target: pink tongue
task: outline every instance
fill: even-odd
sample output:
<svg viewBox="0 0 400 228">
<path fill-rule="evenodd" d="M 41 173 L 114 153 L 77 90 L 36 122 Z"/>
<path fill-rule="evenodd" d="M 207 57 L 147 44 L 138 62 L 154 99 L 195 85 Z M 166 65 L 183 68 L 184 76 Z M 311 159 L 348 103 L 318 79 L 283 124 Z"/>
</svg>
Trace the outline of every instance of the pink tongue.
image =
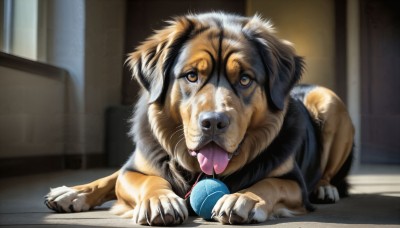
<svg viewBox="0 0 400 228">
<path fill-rule="evenodd" d="M 212 175 L 214 170 L 216 174 L 219 174 L 223 172 L 226 168 L 229 162 L 228 153 L 218 146 L 212 143 L 211 143 L 199 151 L 197 157 L 201 170 L 208 175 Z"/>
</svg>

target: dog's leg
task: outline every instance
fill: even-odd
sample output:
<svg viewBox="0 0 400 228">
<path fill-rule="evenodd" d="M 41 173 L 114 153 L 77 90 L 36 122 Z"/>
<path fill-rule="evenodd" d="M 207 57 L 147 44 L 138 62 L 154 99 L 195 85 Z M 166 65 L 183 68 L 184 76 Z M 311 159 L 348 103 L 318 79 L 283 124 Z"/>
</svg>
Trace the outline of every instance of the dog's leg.
<svg viewBox="0 0 400 228">
<path fill-rule="evenodd" d="M 352 149 L 354 136 L 354 129 L 347 111 L 330 113 L 322 129 L 322 146 L 323 148 L 321 166 L 323 173 L 322 177 L 317 185 L 314 198 L 314 201 L 318 203 L 336 203 L 340 198 L 337 188 L 331 184 L 332 179 L 340 170 L 350 155 Z"/>
<path fill-rule="evenodd" d="M 224 224 L 234 224 L 255 223 L 259 223 L 275 217 L 289 217 L 295 215 L 307 213 L 303 205 L 302 193 L 300 188 L 296 181 L 273 178 L 267 178 L 258 182 L 252 186 L 236 193 L 226 195 L 220 199 L 214 207 L 213 212 L 214 218 Z"/>
<path fill-rule="evenodd" d="M 188 216 L 188 212 L 185 201 L 174 193 L 169 182 L 162 178 L 157 176 L 145 175 L 137 172 L 126 171 L 118 177 L 116 188 L 116 193 L 118 200 L 111 210 L 114 213 L 126 217 L 131 217 L 137 224 L 148 225 L 174 225 L 181 224 Z"/>
<path fill-rule="evenodd" d="M 338 201 L 340 197 L 337 188 L 331 184 L 331 180 L 339 171 L 349 156 L 352 150 L 354 135 L 354 129 L 349 115 L 344 104 L 336 94 L 326 88 L 318 87 L 317 88 L 309 92 L 305 98 L 304 104 L 310 112 L 311 116 L 321 123 L 321 137 L 322 147 L 320 167 L 321 167 L 322 177 L 318 183 L 312 197 L 312 201 L 316 203 L 334 203 Z"/>
<path fill-rule="evenodd" d="M 63 187 L 52 188 L 49 193 L 45 197 L 45 203 L 48 208 L 53 210 L 57 212 L 76 212 L 87 211 L 95 207 L 100 205 L 109 200 L 115 199 L 115 185 L 118 175 L 119 171 L 109 176 L 99 179 L 87 184 L 70 187 L 62 186 Z"/>
</svg>

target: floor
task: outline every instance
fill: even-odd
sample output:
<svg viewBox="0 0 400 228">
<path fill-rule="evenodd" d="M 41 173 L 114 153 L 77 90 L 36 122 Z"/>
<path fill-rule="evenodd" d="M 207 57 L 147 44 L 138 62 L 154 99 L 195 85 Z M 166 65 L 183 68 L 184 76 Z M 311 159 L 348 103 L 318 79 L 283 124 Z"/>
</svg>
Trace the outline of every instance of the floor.
<svg viewBox="0 0 400 228">
<path fill-rule="evenodd" d="M 400 227 L 400 166 L 365 166 L 360 168 L 350 176 L 349 180 L 352 185 L 351 196 L 340 201 L 334 205 L 318 205 L 316 211 L 306 215 L 292 218 L 284 218 L 266 222 L 267 223 L 245 226 L 295 227 Z M 54 213 L 46 208 L 43 202 L 43 197 L 48 191 L 49 187 L 56 187 L 62 185 L 73 185 L 87 182 L 99 177 L 109 174 L 114 170 L 100 169 L 102 170 L 70 171 L 66 171 L 44 174 L 0 179 L 0 227 L 123 227 L 136 227 L 130 219 L 122 219 L 110 214 L 107 210 L 113 202 L 108 203 L 93 211 L 81 213 L 62 214 Z M 205 221 L 196 217 L 192 217 L 181 226 L 186 227 L 205 227 L 210 228 L 221 226 L 217 223 Z"/>
</svg>

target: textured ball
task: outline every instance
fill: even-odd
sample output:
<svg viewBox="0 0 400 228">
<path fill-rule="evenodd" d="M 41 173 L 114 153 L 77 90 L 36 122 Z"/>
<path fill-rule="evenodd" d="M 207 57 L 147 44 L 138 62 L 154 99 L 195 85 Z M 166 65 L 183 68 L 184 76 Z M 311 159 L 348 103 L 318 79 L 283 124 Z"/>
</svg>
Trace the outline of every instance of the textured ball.
<svg viewBox="0 0 400 228">
<path fill-rule="evenodd" d="M 216 179 L 203 179 L 197 183 L 191 192 L 190 199 L 190 203 L 192 208 L 198 215 L 207 220 L 211 220 L 212 210 L 219 199 L 224 195 L 230 193 L 226 185 L 222 182 Z"/>
</svg>

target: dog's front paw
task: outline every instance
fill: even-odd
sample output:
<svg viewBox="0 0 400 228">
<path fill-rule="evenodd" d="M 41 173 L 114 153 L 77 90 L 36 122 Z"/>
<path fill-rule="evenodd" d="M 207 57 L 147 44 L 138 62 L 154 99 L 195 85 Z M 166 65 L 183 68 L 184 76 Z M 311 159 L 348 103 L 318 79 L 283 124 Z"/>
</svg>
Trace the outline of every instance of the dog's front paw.
<svg viewBox="0 0 400 228">
<path fill-rule="evenodd" d="M 188 218 L 188 212 L 185 201 L 181 198 L 171 191 L 159 191 L 153 193 L 147 197 L 146 197 L 138 204 L 136 206 L 133 212 L 133 220 L 138 224 L 144 225 L 159 226 L 177 225 L 180 224 Z"/>
<path fill-rule="evenodd" d="M 235 224 L 258 223 L 263 222 L 267 220 L 268 214 L 265 202 L 255 195 L 254 194 L 238 193 L 228 194 L 222 197 L 213 208 L 213 219 L 217 220 L 224 224 Z"/>
<path fill-rule="evenodd" d="M 70 212 L 76 212 L 87 211 L 90 209 L 90 205 L 86 203 L 86 193 L 80 193 L 75 189 L 64 186 L 60 187 L 52 188 L 49 193 L 45 197 L 45 203 L 48 208 L 57 212 L 63 212 L 61 213 Z"/>
<path fill-rule="evenodd" d="M 315 190 L 311 196 L 311 201 L 312 203 L 329 204 L 335 203 L 339 201 L 340 197 L 337 189 L 335 186 L 328 184 L 324 185 L 318 185 L 318 186 Z"/>
</svg>

